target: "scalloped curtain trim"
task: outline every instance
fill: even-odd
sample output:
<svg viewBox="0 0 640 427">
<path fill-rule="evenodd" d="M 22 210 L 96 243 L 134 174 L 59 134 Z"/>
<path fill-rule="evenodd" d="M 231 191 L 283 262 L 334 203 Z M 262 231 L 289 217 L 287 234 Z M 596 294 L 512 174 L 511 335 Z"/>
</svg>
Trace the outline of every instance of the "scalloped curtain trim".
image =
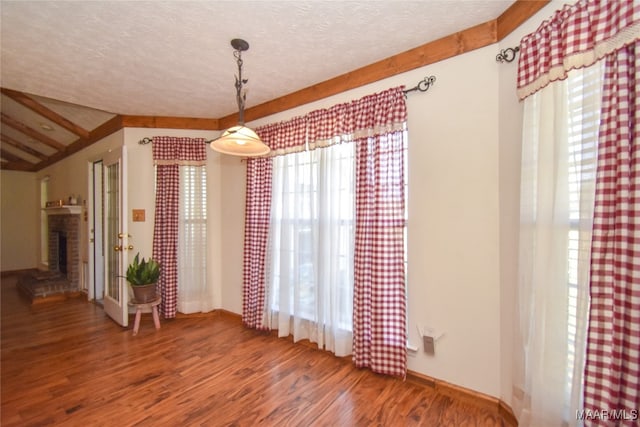
<svg viewBox="0 0 640 427">
<path fill-rule="evenodd" d="M 519 61 L 517 95 L 521 101 L 554 81 L 565 79 L 570 70 L 590 66 L 610 54 L 640 39 L 640 3 L 627 0 L 628 3 L 623 3 L 613 12 L 597 0 L 582 0 L 572 5 L 567 5 L 541 24 L 537 31 L 522 38 L 520 46 L 521 54 Z M 570 51 L 580 48 L 583 43 L 589 47 L 574 53 Z M 608 32 L 617 31 L 609 37 L 598 41 Z M 630 21 L 626 26 L 615 30 L 623 21 Z M 538 45 L 547 51 L 541 52 L 531 47 Z M 599 23 L 594 33 L 593 22 Z M 552 64 L 557 63 L 545 69 L 544 64 Z M 584 23 L 587 18 L 589 23 Z"/>
<path fill-rule="evenodd" d="M 287 121 L 270 124 L 257 128 L 256 132 L 265 143 L 272 149 L 265 157 L 271 157 L 327 147 L 335 144 L 352 142 L 359 139 L 386 134 L 393 132 L 406 130 L 406 106 L 404 94 L 404 86 L 399 86 L 346 103 L 337 105 L 328 109 L 314 111 L 302 116 L 295 117 Z M 370 127 L 371 120 L 377 124 Z M 318 137 L 314 135 L 323 135 Z"/>
<path fill-rule="evenodd" d="M 174 159 L 176 160 L 154 160 L 154 165 L 169 165 L 190 166 L 202 166 L 206 165 L 206 161 L 186 160 Z"/>
</svg>

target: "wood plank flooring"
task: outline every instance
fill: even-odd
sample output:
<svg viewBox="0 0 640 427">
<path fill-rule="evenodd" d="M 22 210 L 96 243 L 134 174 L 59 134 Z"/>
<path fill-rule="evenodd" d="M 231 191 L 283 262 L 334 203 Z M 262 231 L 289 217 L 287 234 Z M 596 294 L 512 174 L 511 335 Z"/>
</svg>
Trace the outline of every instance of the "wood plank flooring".
<svg viewBox="0 0 640 427">
<path fill-rule="evenodd" d="M 123 329 L 110 320 L 100 307 L 79 299 L 30 307 L 16 292 L 14 277 L 2 278 L 1 349 L 1 426 L 16 426 L 356 426 L 505 426 L 500 417 L 484 408 L 438 393 L 435 389 L 357 369 L 348 361 L 310 347 L 246 329 L 235 319 L 225 316 L 206 315 L 162 321 L 162 328 L 156 332 L 149 314 L 143 316 L 139 334 L 133 337 L 131 328 Z"/>
</svg>

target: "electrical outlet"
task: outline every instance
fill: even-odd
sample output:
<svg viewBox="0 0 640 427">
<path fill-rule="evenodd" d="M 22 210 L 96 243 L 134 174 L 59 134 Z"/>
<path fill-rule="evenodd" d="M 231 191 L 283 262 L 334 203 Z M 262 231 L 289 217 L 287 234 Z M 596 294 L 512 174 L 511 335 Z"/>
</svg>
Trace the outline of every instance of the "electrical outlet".
<svg viewBox="0 0 640 427">
<path fill-rule="evenodd" d="M 423 342 L 424 352 L 427 354 L 431 355 L 435 355 L 435 341 L 433 336 L 424 335 L 423 338 Z"/>
</svg>

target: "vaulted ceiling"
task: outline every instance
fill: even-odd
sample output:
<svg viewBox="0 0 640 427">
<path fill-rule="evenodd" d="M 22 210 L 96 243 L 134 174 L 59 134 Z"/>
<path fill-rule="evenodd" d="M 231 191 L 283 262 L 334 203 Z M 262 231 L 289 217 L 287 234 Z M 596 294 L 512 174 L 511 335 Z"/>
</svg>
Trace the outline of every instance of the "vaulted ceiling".
<svg viewBox="0 0 640 427">
<path fill-rule="evenodd" d="M 247 94 L 247 121 L 497 42 L 549 1 L 476 0 L 240 1 L 2 1 L 1 7 L 1 164 L 4 169 L 35 171 L 64 158 L 124 126 L 222 129 L 233 123 L 236 110 L 234 80 L 236 65 L 230 40 L 238 37 L 247 40 L 251 47 L 243 55 Z"/>
</svg>

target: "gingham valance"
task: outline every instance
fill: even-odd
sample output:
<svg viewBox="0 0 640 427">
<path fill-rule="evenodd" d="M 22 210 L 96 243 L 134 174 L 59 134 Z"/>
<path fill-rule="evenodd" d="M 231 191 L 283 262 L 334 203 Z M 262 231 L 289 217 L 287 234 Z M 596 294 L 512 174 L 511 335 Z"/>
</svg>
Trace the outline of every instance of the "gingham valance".
<svg viewBox="0 0 640 427">
<path fill-rule="evenodd" d="M 169 165 L 173 164 L 193 166 L 201 166 L 206 164 L 206 140 L 202 138 L 174 137 L 161 136 L 152 138 L 153 153 L 154 165 Z"/>
<path fill-rule="evenodd" d="M 303 151 L 305 150 L 306 142 L 306 121 L 304 117 L 296 117 L 292 119 L 284 122 L 270 124 L 256 129 L 256 132 L 264 143 L 270 147 L 271 151 L 268 155 L 272 156 Z"/>
<path fill-rule="evenodd" d="M 518 96 L 522 100 L 553 81 L 564 79 L 569 70 L 591 65 L 608 54 L 640 38 L 640 2 L 636 0 L 581 0 L 572 5 L 566 5 L 549 19 L 543 22 L 536 32 L 524 37 L 521 42 L 518 72 Z"/>
<path fill-rule="evenodd" d="M 405 97 L 403 92 L 404 86 L 399 86 L 346 103 L 338 104 L 328 109 L 315 110 L 303 116 L 296 117 L 288 121 L 263 126 L 255 129 L 259 136 L 271 149 L 271 156 L 302 151 L 308 148 L 313 149 L 368 136 L 373 136 L 404 129 L 407 116 Z"/>
</svg>

